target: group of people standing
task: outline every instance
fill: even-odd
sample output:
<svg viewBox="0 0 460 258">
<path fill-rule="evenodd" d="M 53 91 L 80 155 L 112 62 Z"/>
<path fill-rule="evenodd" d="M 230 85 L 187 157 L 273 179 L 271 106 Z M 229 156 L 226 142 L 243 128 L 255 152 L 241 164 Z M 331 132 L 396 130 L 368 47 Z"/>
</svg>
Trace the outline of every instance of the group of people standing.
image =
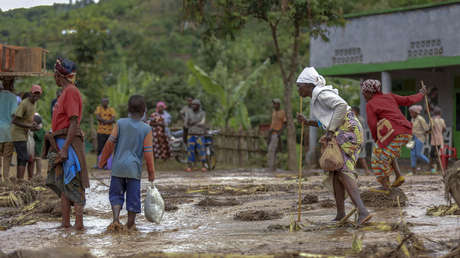
<svg viewBox="0 0 460 258">
<path fill-rule="evenodd" d="M 198 99 L 194 99 L 189 97 L 186 104 L 180 111 L 180 115 L 184 123 L 182 132 L 184 142 L 187 146 L 188 158 L 188 164 L 186 171 L 191 173 L 193 165 L 198 162 L 202 164 L 201 170 L 204 172 L 207 170 L 205 166 L 206 158 L 204 147 L 206 127 L 206 112 L 201 108 L 201 103 Z M 170 142 L 172 117 L 167 110 L 167 106 L 165 102 L 160 101 L 156 103 L 155 111 L 148 116 L 143 115 L 142 120 L 151 127 L 152 133 L 153 153 L 155 160 L 168 160 L 171 156 L 171 150 L 169 140 Z M 116 123 L 116 110 L 109 106 L 109 99 L 104 97 L 94 113 L 98 122 L 97 133 L 97 149 L 98 161 L 100 159 L 104 146 L 109 138 L 112 131 Z M 112 163 L 110 157 L 108 163 Z M 104 168 L 110 169 L 109 165 Z M 103 168 L 96 165 L 96 168 Z"/>
<path fill-rule="evenodd" d="M 14 77 L 3 78 L 2 88 L 0 92 L 0 106 L 2 111 L 0 114 L 0 167 L 2 166 L 1 174 L 2 180 L 10 180 L 9 172 L 14 152 L 16 152 L 17 158 L 17 169 L 16 178 L 20 180 L 24 179 L 26 169 L 29 180 L 34 176 L 34 171 L 36 168 L 37 174 L 41 174 L 41 152 L 45 131 L 44 132 L 41 116 L 36 111 L 36 104 L 42 93 L 42 88 L 38 85 L 32 85 L 30 91 L 22 94 L 22 98 L 14 94 Z"/>
</svg>

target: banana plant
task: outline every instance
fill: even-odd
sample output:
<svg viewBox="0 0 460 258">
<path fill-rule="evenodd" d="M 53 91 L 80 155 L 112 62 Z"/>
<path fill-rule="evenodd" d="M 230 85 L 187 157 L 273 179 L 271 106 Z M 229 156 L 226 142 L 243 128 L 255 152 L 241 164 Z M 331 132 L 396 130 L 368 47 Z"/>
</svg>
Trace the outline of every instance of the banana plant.
<svg viewBox="0 0 460 258">
<path fill-rule="evenodd" d="M 118 109 L 123 106 L 127 103 L 130 96 L 138 92 L 142 91 L 146 88 L 153 83 L 154 77 L 153 75 L 142 71 L 138 71 L 137 66 L 129 67 L 124 62 L 119 65 L 118 69 L 118 73 L 116 76 L 116 83 L 106 88 L 105 93 L 111 101 L 111 105 Z"/>
<path fill-rule="evenodd" d="M 239 77 L 234 74 L 229 74 L 224 66 L 219 62 L 213 72 L 213 76 L 209 75 L 202 69 L 191 61 L 187 63 L 188 68 L 192 74 L 198 81 L 201 85 L 206 93 L 216 98 L 220 103 L 215 123 L 219 126 L 237 128 L 250 129 L 251 127 L 248 111 L 244 101 L 250 87 L 254 85 L 269 65 L 269 60 L 267 59 L 247 76 L 244 80 L 240 80 L 236 82 L 230 78 L 234 78 Z"/>
</svg>

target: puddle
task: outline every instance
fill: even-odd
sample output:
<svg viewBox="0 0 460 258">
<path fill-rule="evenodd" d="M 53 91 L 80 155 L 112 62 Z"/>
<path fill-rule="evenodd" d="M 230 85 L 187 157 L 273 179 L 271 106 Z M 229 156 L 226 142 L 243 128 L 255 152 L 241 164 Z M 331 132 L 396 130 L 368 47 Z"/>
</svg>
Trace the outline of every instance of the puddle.
<svg viewBox="0 0 460 258">
<path fill-rule="evenodd" d="M 153 224 L 145 220 L 142 214 L 137 215 L 137 232 L 111 234 L 106 232 L 106 228 L 111 222 L 111 209 L 108 194 L 109 174 L 98 174 L 98 180 L 91 180 L 91 187 L 87 192 L 87 202 L 84 219 L 86 230 L 80 233 L 57 228 L 60 224 L 59 218 L 50 218 L 51 221 L 41 221 L 35 224 L 26 226 L 18 226 L 0 232 L 0 250 L 6 254 L 20 249 L 67 248 L 77 247 L 87 249 L 93 256 L 104 257 L 125 256 L 151 252 L 182 253 L 271 254 L 307 252 L 321 254 L 355 256 L 350 254 L 354 233 L 364 234 L 362 242 L 364 248 L 389 247 L 397 245 L 397 232 L 380 230 L 363 230 L 350 227 L 342 228 L 326 228 L 320 231 L 304 231 L 290 232 L 276 225 L 289 225 L 293 218 L 297 218 L 295 205 L 298 201 L 296 180 L 286 180 L 291 174 L 285 173 L 286 177 L 257 171 L 218 171 L 211 173 L 160 172 L 156 184 L 163 193 L 168 207 L 176 207 L 166 212 L 160 225 Z M 392 208 L 368 207 L 374 215 L 373 222 L 399 223 L 402 218 L 409 223 L 410 229 L 423 243 L 428 252 L 427 257 L 436 257 L 447 253 L 460 238 L 460 216 L 432 217 L 425 215 L 427 208 L 434 205 L 445 204 L 440 176 L 412 176 L 401 188 L 408 197 L 407 206 L 400 209 Z M 319 186 L 322 180 L 322 176 L 313 176 L 303 183 L 303 192 L 306 197 L 301 224 L 335 225 L 330 221 L 335 217 L 335 203 L 332 195 Z M 247 214 L 252 212 L 272 212 L 279 214 L 269 220 L 241 221 L 233 219 L 238 214 Z M 375 183 L 374 177 L 360 177 L 360 183 L 362 192 Z M 127 215 L 124 209 L 121 214 L 121 222 L 126 223 Z M 347 212 L 353 208 L 349 198 L 346 203 Z M 197 205 L 205 199 L 204 208 Z M 146 189 L 147 181 L 143 181 L 142 189 Z M 252 187 L 263 186 L 263 191 Z M 275 230 L 267 230 L 271 225 Z M 222 191 L 217 193 L 211 191 Z"/>
</svg>

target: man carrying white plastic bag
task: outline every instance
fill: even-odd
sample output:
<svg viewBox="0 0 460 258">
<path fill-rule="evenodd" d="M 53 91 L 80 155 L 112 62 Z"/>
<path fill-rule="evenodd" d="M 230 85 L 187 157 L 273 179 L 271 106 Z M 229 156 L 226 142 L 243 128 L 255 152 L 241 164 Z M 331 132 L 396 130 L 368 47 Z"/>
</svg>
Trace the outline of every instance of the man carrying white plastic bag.
<svg viewBox="0 0 460 258">
<path fill-rule="evenodd" d="M 132 95 L 128 102 L 128 108 L 129 116 L 118 120 L 110 136 L 103 149 L 101 158 L 99 162 L 99 167 L 104 167 L 109 157 L 113 152 L 113 159 L 109 197 L 112 208 L 113 216 L 113 221 L 108 227 L 108 231 L 119 231 L 123 229 L 119 221 L 119 215 L 125 201 L 125 193 L 126 195 L 126 208 L 128 212 L 128 220 L 126 225 L 129 230 L 135 226 L 136 214 L 141 212 L 141 203 L 140 184 L 142 172 L 142 160 L 146 159 L 149 181 L 153 184 L 155 171 L 152 147 L 152 132 L 150 127 L 142 121 L 146 107 L 143 96 L 137 95 Z M 149 196 L 154 196 L 154 200 L 158 200 L 160 195 L 157 193 Z M 162 219 L 160 215 L 158 222 Z M 164 212 L 164 202 L 162 206 Z"/>
</svg>

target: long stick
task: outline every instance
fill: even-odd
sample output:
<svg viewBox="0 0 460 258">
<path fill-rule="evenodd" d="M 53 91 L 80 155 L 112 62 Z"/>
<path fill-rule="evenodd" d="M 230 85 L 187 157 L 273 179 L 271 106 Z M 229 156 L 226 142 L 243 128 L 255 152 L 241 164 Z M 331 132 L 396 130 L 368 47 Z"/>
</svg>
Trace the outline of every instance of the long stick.
<svg viewBox="0 0 460 258">
<path fill-rule="evenodd" d="M 3 166 L 0 166 L 1 174 L 1 178 L 2 178 L 1 182 L 4 183 L 5 179 L 4 177 L 4 173 L 3 173 L 5 164 L 4 163 L 5 163 L 5 159 L 3 159 L 3 161 L 0 161 L 3 164 L 0 164 L 1 165 L 3 165 Z M 7 165 L 10 166 L 10 164 Z M 9 167 L 8 168 L 9 170 Z"/>
<path fill-rule="evenodd" d="M 426 107 L 429 119 L 431 130 L 432 133 L 434 128 L 434 127 L 430 112 L 430 109 L 427 96 L 426 94 L 424 95 Z M 435 145 L 436 150 L 436 154 L 439 164 L 441 168 L 441 170 L 443 177 L 445 177 L 445 173 L 439 153 L 439 150 L 437 145 Z M 425 87 L 423 80 L 421 82 L 422 87 Z"/>
<path fill-rule="evenodd" d="M 299 159 L 299 171 L 298 180 L 299 184 L 298 191 L 299 196 L 298 197 L 298 217 L 297 221 L 300 222 L 301 220 L 301 214 L 302 196 L 301 192 L 302 186 L 302 170 L 303 150 L 303 140 L 304 128 L 304 124 L 302 121 L 301 126 L 300 148 Z M 301 113 L 302 111 L 302 97 L 300 97 L 299 100 L 299 109 Z"/>
</svg>

